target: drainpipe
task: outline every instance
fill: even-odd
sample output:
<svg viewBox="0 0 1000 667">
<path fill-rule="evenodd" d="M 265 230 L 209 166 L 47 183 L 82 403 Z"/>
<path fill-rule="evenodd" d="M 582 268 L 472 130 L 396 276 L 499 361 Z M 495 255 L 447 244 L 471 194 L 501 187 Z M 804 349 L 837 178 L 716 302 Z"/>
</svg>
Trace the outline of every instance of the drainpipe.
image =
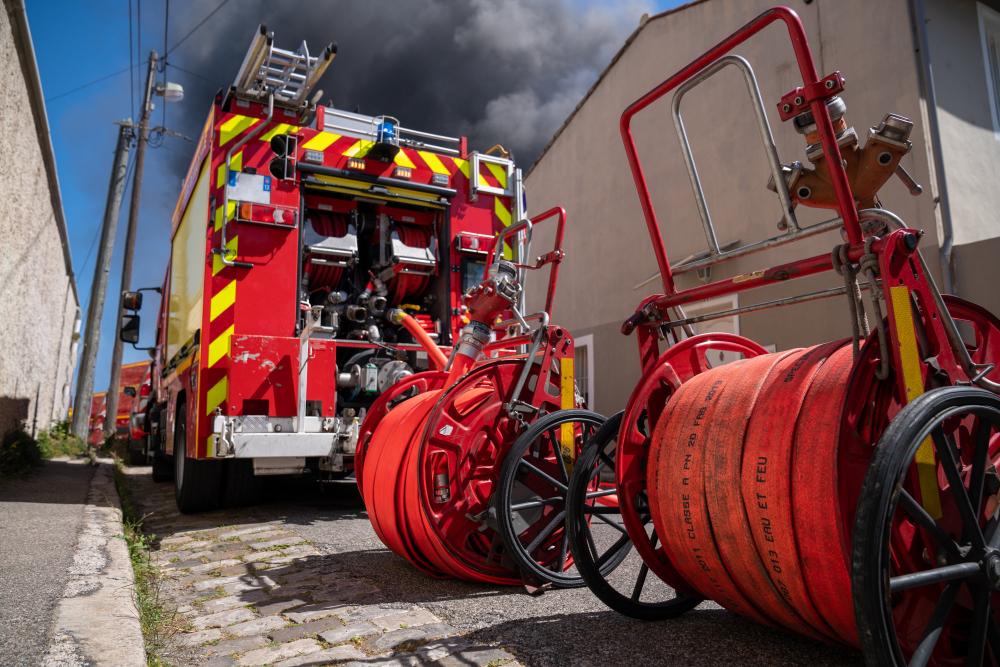
<svg viewBox="0 0 1000 667">
<path fill-rule="evenodd" d="M 919 70 L 921 87 L 926 104 L 931 151 L 934 167 L 938 209 L 940 215 L 942 234 L 939 255 L 943 280 L 943 292 L 951 294 L 956 294 L 953 261 L 953 228 L 945 172 L 937 109 L 936 95 L 926 27 L 925 0 L 909 0 L 911 18 L 920 66 Z"/>
</svg>

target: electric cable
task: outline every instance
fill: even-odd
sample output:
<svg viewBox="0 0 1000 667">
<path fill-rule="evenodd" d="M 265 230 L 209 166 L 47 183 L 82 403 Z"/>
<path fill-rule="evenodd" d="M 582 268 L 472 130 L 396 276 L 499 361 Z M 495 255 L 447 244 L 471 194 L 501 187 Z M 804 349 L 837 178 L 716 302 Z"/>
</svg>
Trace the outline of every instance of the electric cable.
<svg viewBox="0 0 1000 667">
<path fill-rule="evenodd" d="M 165 57 L 174 51 L 199 29 L 229 2 L 229 0 L 222 0 L 215 8 L 164 53 L 164 57 Z"/>
</svg>

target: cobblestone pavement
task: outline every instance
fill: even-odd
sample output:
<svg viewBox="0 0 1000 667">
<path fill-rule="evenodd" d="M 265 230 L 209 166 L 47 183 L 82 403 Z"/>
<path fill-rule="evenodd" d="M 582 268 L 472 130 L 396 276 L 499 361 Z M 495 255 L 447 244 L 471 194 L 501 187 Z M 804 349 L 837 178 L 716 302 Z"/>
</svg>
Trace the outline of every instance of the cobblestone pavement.
<svg viewBox="0 0 1000 667">
<path fill-rule="evenodd" d="M 439 664 L 444 666 L 517 665 L 515 658 L 501 649 L 463 639 L 462 633 L 422 606 L 390 601 L 373 581 L 347 569 L 335 556 L 325 555 L 279 520 L 269 520 L 254 508 L 185 516 L 176 511 L 171 484 L 153 484 L 146 468 L 130 468 L 129 481 L 136 504 L 145 516 L 144 528 L 156 537 L 153 560 L 162 570 L 161 594 L 167 607 L 180 613 L 184 630 L 169 638 L 162 655 L 170 665 L 272 665 L 279 667 L 334 664 L 357 665 L 406 665 Z"/>
<path fill-rule="evenodd" d="M 519 588 L 500 588 L 427 578 L 379 544 L 354 487 L 334 484 L 321 494 L 316 483 L 301 481 L 273 489 L 258 507 L 186 516 L 176 513 L 171 484 L 153 484 L 146 467 L 130 471 L 134 497 L 148 515 L 145 526 L 160 539 L 155 557 L 165 570 L 165 593 L 179 609 L 189 628 L 169 642 L 165 657 L 173 665 L 232 664 L 318 665 L 323 664 L 405 665 L 418 664 L 554 667 L 583 665 L 654 664 L 701 666 L 725 664 L 822 667 L 860 664 L 859 654 L 754 624 L 708 603 L 674 621 L 645 624 L 610 611 L 586 589 L 554 590 L 534 598 Z"/>
</svg>

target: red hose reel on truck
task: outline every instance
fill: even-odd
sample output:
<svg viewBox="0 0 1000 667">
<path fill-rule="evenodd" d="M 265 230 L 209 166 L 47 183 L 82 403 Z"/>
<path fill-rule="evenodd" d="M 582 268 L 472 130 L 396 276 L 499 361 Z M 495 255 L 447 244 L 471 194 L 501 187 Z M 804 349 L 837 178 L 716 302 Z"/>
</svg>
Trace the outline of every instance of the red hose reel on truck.
<svg viewBox="0 0 1000 667">
<path fill-rule="evenodd" d="M 909 181 L 897 164 L 909 149 L 910 120 L 891 114 L 870 130 L 864 147 L 846 124 L 840 73 L 818 78 L 801 22 L 792 10 L 779 7 L 765 12 L 630 106 L 621 117 L 621 131 L 663 283 L 663 293 L 646 298 L 621 329 L 637 335 L 644 372 L 625 409 L 588 443 L 571 477 L 567 521 L 574 559 L 588 586 L 614 609 L 644 619 L 676 617 L 707 597 L 755 621 L 862 648 L 868 665 L 1000 665 L 1000 398 L 1000 321 L 984 309 L 938 291 L 918 250 L 921 235 L 878 204 L 877 192 L 894 173 Z M 728 65 L 743 71 L 787 224 L 782 235 L 732 249 L 719 247 L 680 114 L 680 98 L 691 88 Z M 672 91 L 674 120 L 709 243 L 707 256 L 671 268 L 632 134 L 633 116 Z M 693 335 L 690 325 L 707 319 L 847 294 L 854 338 L 771 354 L 750 340 L 727 334 Z M 753 71 L 747 61 L 728 52 L 777 20 L 786 26 L 804 83 L 778 102 L 779 115 L 805 136 L 810 167 L 783 168 L 778 160 Z M 597 507 L 581 492 L 609 467 L 614 471 L 621 525 L 644 562 L 623 593 L 595 566 L 614 552 L 595 548 L 590 520 Z M 842 230 L 846 241 L 825 254 L 677 291 L 673 276 L 830 230 Z M 831 270 L 843 275 L 844 286 L 688 318 L 683 305 Z M 838 210 L 839 218 L 801 228 L 793 212 L 797 204 Z M 742 360 L 712 368 L 707 352 L 720 349 L 739 352 Z M 656 597 L 648 595 L 649 572 L 670 587 Z M 663 337 L 675 342 L 664 353 L 657 348 Z"/>
<path fill-rule="evenodd" d="M 496 516 L 495 503 L 501 466 L 516 440 L 538 417 L 577 404 L 571 369 L 574 341 L 564 329 L 549 324 L 553 291 L 557 280 L 565 218 L 563 209 L 555 209 L 507 228 L 496 241 L 493 261 L 483 282 L 464 295 L 469 321 L 444 368 L 417 374 L 397 384 L 374 404 L 363 422 L 355 463 L 357 479 L 375 531 L 386 546 L 429 575 L 500 584 L 517 584 L 523 580 L 505 545 Z M 555 248 L 528 266 L 500 259 L 505 239 L 522 234 L 528 247 L 533 224 L 556 217 Z M 542 312 L 525 316 L 520 313 L 521 282 L 526 269 L 540 268 L 551 263 L 547 302 Z M 567 568 L 571 561 L 556 546 L 565 540 L 561 522 L 532 549 L 543 567 L 556 562 Z M 546 506 L 524 530 L 537 533 L 552 522 L 556 509 Z M 558 465 L 554 451 L 531 464 L 545 467 L 555 476 Z M 576 448 L 583 444 L 578 432 L 570 437 Z"/>
</svg>

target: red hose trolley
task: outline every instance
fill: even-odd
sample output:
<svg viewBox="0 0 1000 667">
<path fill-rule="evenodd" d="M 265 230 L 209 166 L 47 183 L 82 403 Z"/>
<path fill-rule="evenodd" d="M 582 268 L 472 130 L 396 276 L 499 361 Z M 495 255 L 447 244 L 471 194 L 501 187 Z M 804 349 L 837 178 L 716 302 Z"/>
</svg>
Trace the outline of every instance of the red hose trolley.
<svg viewBox="0 0 1000 667">
<path fill-rule="evenodd" d="M 602 427 L 575 462 L 569 489 L 567 529 L 577 569 L 593 592 L 614 609 L 642 619 L 671 618 L 708 599 L 760 623 L 861 648 L 869 665 L 978 665 L 1000 663 L 1000 629 L 995 611 L 1000 587 L 1000 398 L 996 360 L 1000 354 L 1000 321 L 983 308 L 938 291 L 918 249 L 921 234 L 880 205 L 876 193 L 894 173 L 919 190 L 898 164 L 909 148 L 910 120 L 890 113 L 861 140 L 846 123 L 841 73 L 818 77 L 800 19 L 788 8 L 766 11 L 626 108 L 619 125 L 663 284 L 663 293 L 645 298 L 621 330 L 637 337 L 643 373 L 625 408 Z M 784 213 L 783 234 L 729 250 L 719 246 L 683 126 L 679 104 L 685 92 L 727 66 L 743 72 Z M 730 334 L 692 335 L 690 325 L 712 316 L 685 317 L 684 305 L 828 271 L 840 272 L 845 286 L 741 307 L 720 316 L 846 294 L 854 337 L 801 349 L 769 354 L 754 341 Z M 630 127 L 635 115 L 672 92 L 673 115 L 709 245 L 706 256 L 671 268 Z M 778 101 L 778 114 L 806 138 L 809 166 L 780 164 L 751 66 L 732 50 L 778 20 L 787 28 L 803 83 Z M 839 227 L 846 242 L 823 254 L 683 290 L 675 289 L 674 276 Z M 796 204 L 836 209 L 837 219 L 802 227 L 794 218 Z M 629 572 L 608 569 L 634 546 L 642 566 Z M 717 349 L 738 353 L 744 358 L 712 369 L 707 354 Z M 612 479 L 618 504 L 601 502 Z M 612 538 L 597 538 L 612 519 Z"/>
<path fill-rule="evenodd" d="M 570 475 L 564 461 L 575 459 L 585 443 L 605 420 L 598 414 L 580 409 L 572 371 L 574 343 L 567 330 L 549 323 L 566 219 L 565 210 L 556 208 L 507 228 L 495 242 L 492 261 L 482 282 L 464 296 L 469 321 L 448 360 L 429 339 L 422 340 L 436 369 L 414 375 L 396 384 L 373 404 L 362 425 L 355 462 L 356 477 L 374 529 L 384 544 L 428 575 L 497 584 L 526 584 L 535 587 L 550 583 L 583 585 L 573 570 L 566 534 L 564 501 Z M 518 257 L 529 257 L 532 227 L 545 219 L 557 220 L 554 248 L 527 265 L 502 258 L 505 241 L 519 248 Z M 551 265 L 544 309 L 534 314 L 522 313 L 522 288 L 526 272 Z"/>
</svg>

